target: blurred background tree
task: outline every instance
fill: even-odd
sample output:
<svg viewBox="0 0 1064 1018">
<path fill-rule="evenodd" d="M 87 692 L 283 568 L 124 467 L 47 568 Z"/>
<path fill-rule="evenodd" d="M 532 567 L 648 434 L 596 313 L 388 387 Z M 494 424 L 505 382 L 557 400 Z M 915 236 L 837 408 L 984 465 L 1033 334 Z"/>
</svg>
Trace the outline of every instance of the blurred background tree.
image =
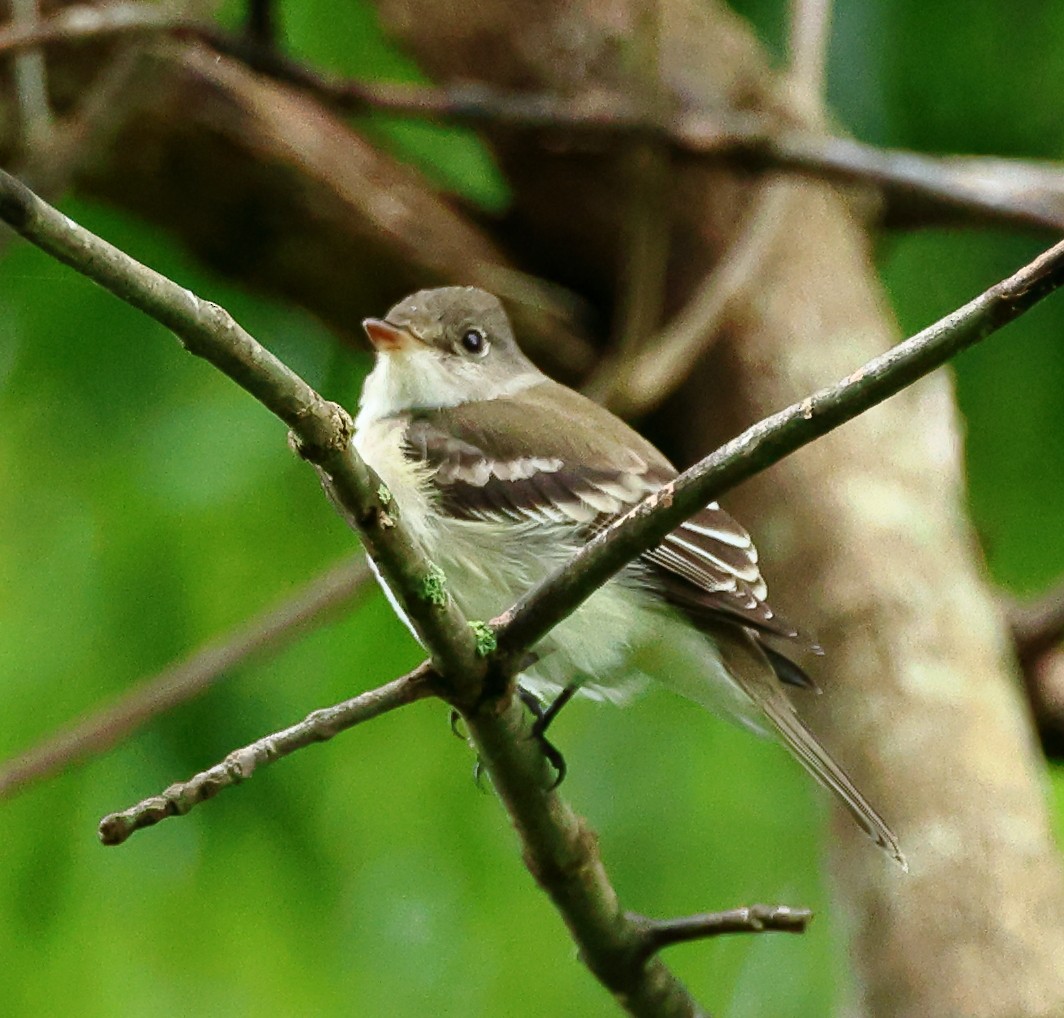
<svg viewBox="0 0 1064 1018">
<path fill-rule="evenodd" d="M 4 803 L 0 993 L 7 1013 L 484 1015 L 611 1014 L 614 1006 L 579 965 L 549 903 L 530 886 L 500 808 L 471 785 L 469 752 L 448 733 L 444 709 L 425 702 L 274 768 L 194 814 L 106 852 L 94 840 L 96 819 L 214 761 L 238 744 L 410 668 L 421 655 L 381 598 L 368 590 L 356 606 L 267 661 L 240 668 L 198 700 L 157 718 L 118 748 Z M 721 163 L 692 178 L 692 156 L 552 131 L 429 125 L 366 110 L 344 119 L 305 90 L 274 82 L 197 42 L 125 36 L 50 46 L 46 65 L 0 54 L 0 158 L 110 241 L 222 305 L 327 396 L 353 407 L 370 356 L 352 343 L 359 320 L 419 285 L 477 281 L 521 305 L 538 356 L 573 383 L 593 375 L 588 350 L 609 350 L 641 317 L 648 333 L 681 308 L 713 262 L 682 259 L 693 248 L 727 249 L 756 176 Z M 355 544 L 271 418 L 236 388 L 156 335 L 159 327 L 6 234 L 0 272 L 0 748 L 7 757 L 295 590 Z M 829 895 L 823 799 L 785 754 L 660 693 L 623 712 L 583 705 L 567 709 L 556 731 L 571 768 L 565 791 L 601 834 L 604 857 L 626 905 L 659 916 L 765 899 L 813 906 L 819 918 L 804 938 L 743 938 L 678 948 L 668 958 L 701 1001 L 721 1015 L 919 1014 L 917 1000 L 886 1001 L 868 992 L 868 940 L 890 940 L 889 887 L 854 898 L 854 875 L 883 865 L 868 847 L 834 828 L 836 895 Z M 963 12 L 911 2 L 838 0 L 828 50 L 827 103 L 833 128 L 880 146 L 1049 160 L 1061 158 L 1055 86 L 1064 73 L 1064 12 L 1051 3 L 974 5 Z M 610 27 L 619 42 L 602 82 L 645 81 L 649 51 L 669 89 L 698 102 L 687 50 L 623 5 L 542 6 L 543 39 L 462 8 L 306 0 L 275 5 L 285 52 L 313 68 L 355 80 L 471 79 L 578 95 L 601 70 L 585 61 L 587 38 Z M 994 584 L 1010 596 L 1042 593 L 1064 573 L 1064 371 L 1057 300 L 956 363 L 971 516 Z M 1052 230 L 922 224 L 876 232 L 878 270 L 903 331 L 913 331 L 977 293 L 1047 245 Z M 749 372 L 764 351 L 743 323 L 779 298 L 749 286 L 687 386 L 642 423 L 677 459 L 688 460 L 745 425 L 768 396 Z M 788 12 L 782 2 L 734 3 L 750 29 L 707 6 L 664 5 L 709 47 L 727 40 L 705 78 L 748 108 L 798 119 L 762 63 L 786 64 Z M 815 626 L 843 678 L 869 661 L 831 629 L 842 617 L 801 603 L 839 580 L 787 528 L 796 511 L 753 484 L 732 499 L 762 545 L 766 573 L 797 619 Z M 854 763 L 873 790 L 950 780 L 962 800 L 974 778 L 898 750 Z M 824 383 L 860 364 L 868 342 L 860 319 L 852 337 L 828 330 L 818 340 L 830 353 L 809 374 Z M 896 570 L 942 604 L 954 595 L 900 543 Z M 941 382 L 909 406 L 950 456 L 951 431 L 936 420 Z M 511 49 L 555 46 L 557 76 L 544 83 Z M 791 204 L 775 227 L 790 258 L 799 233 L 822 240 Z M 836 713 L 821 719 L 830 745 L 847 745 L 845 690 L 829 689 Z M 872 470 L 907 459 L 881 417 L 882 445 L 867 445 Z M 239 32 L 243 6 L 198 4 L 186 11 Z M 632 309 L 631 265 L 668 270 Z M 793 373 L 794 396 L 807 392 L 803 368 L 781 353 L 763 374 Z M 1050 768 L 1058 837 L 1064 829 L 1064 771 Z M 897 818 L 915 863 L 929 828 Z M 870 495 L 887 521 L 907 512 L 887 487 Z M 802 485 L 780 469 L 767 476 L 785 504 Z M 817 314 L 794 300 L 804 330 L 816 337 Z M 920 483 L 950 490 L 949 464 Z M 779 269 L 766 240 L 758 281 Z M 856 675 L 861 693 L 898 677 Z M 1048 998 L 1009 1014 L 1055 1014 Z M 826 488 L 823 513 L 829 520 L 842 495 Z M 877 210 L 865 192 L 854 192 L 859 213 Z M 35 73 L 47 99 L 32 105 Z"/>
</svg>

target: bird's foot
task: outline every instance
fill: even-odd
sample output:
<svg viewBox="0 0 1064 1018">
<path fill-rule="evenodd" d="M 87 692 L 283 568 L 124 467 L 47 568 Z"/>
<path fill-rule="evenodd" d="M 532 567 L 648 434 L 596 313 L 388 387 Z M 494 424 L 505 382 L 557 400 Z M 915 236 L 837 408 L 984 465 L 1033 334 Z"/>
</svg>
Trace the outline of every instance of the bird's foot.
<svg viewBox="0 0 1064 1018">
<path fill-rule="evenodd" d="M 535 719 L 529 736 L 539 743 L 542 752 L 557 774 L 548 789 L 552 791 L 562 783 L 567 773 L 567 766 L 564 756 L 552 742 L 546 738 L 546 730 L 562 708 L 576 692 L 576 686 L 565 688 L 549 706 L 545 707 L 539 698 L 526 689 L 519 687 L 519 695 L 522 702 L 530 711 Z"/>
</svg>

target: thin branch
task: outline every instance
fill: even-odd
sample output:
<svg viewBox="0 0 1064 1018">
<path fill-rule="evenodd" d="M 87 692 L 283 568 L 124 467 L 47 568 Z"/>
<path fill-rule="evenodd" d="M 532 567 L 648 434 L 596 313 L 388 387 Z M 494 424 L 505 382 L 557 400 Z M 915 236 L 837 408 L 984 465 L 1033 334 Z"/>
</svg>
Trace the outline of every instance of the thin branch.
<svg viewBox="0 0 1064 1018">
<path fill-rule="evenodd" d="M 506 92 L 482 85 L 430 86 L 363 82 L 329 78 L 281 54 L 151 4 L 117 3 L 99 7 L 72 7 L 31 29 L 0 28 L 0 54 L 63 41 L 163 32 L 199 42 L 266 75 L 301 89 L 336 111 L 361 114 L 374 110 L 395 115 L 549 130 L 556 133 L 599 136 L 605 139 L 657 138 L 688 154 L 734 160 L 752 167 L 792 171 L 824 179 L 878 187 L 885 193 L 887 222 L 897 226 L 923 225 L 931 221 L 996 223 L 1055 232 L 1064 231 L 1064 170 L 1053 164 L 979 157 L 939 157 L 899 150 L 882 149 L 850 139 L 787 127 L 774 119 L 732 111 L 682 111 L 652 123 L 628 96 L 594 94 L 573 99 L 537 93 Z"/>
<path fill-rule="evenodd" d="M 301 441 L 301 451 L 317 465 L 349 519 L 356 524 L 382 572 L 441 669 L 425 664 L 418 672 L 428 691 L 444 696 L 462 710 L 466 725 L 522 840 L 526 863 L 556 904 L 590 968 L 630 1014 L 663 1018 L 692 1018 L 704 1014 L 679 980 L 656 957 L 639 966 L 630 963 L 638 942 L 638 929 L 624 917 L 588 826 L 551 788 L 542 754 L 535 741 L 525 737 L 526 716 L 518 698 L 511 695 L 483 696 L 485 678 L 506 679 L 506 674 L 490 676 L 486 659 L 477 655 L 473 635 L 422 552 L 396 521 L 397 506 L 350 446 L 350 420 L 341 408 L 325 401 L 290 370 L 261 347 L 223 311 L 136 262 L 49 207 L 8 174 L 0 170 L 0 217 L 31 241 L 169 327 L 189 350 L 210 360 L 287 422 Z M 179 813 L 241 779 L 275 752 L 275 739 L 267 739 L 241 752 L 188 785 L 179 785 L 129 811 L 104 818 L 100 836 L 109 843 L 120 841 L 135 830 Z M 315 742 L 319 733 L 316 728 L 305 734 Z"/>
<path fill-rule="evenodd" d="M 613 362 L 613 370 L 600 384 L 594 395 L 620 416 L 632 417 L 647 413 L 661 404 L 684 382 L 696 362 L 705 355 L 716 339 L 728 313 L 741 302 L 758 276 L 771 249 L 789 203 L 792 187 L 788 181 L 772 180 L 764 183 L 755 196 L 735 239 L 681 311 L 656 335 L 627 360 Z"/>
<path fill-rule="evenodd" d="M 654 493 L 583 547 L 574 557 L 497 619 L 498 653 L 510 657 L 524 653 L 613 575 L 643 551 L 658 544 L 677 525 L 730 488 L 893 395 L 1015 319 L 1064 284 L 1064 245 L 1063 241 L 953 313 L 862 366 L 846 378 L 761 421 L 708 456 Z"/>
<path fill-rule="evenodd" d="M 738 118 L 725 125 L 713 118 L 690 117 L 684 129 L 685 146 L 692 152 L 739 160 L 751 166 L 784 169 L 831 181 L 876 186 L 882 190 L 886 201 L 885 224 L 903 228 L 937 222 L 1003 224 L 1058 233 L 1064 228 L 1064 170 L 1057 164 L 974 156 L 932 156 L 904 150 L 879 148 L 853 139 L 788 129 L 779 130 L 757 117 Z"/>
<path fill-rule="evenodd" d="M 787 77 L 791 92 L 805 115 L 816 121 L 822 121 L 826 80 L 826 71 L 832 16 L 832 0 L 790 0 L 790 25 L 789 48 L 790 64 Z"/>
<path fill-rule="evenodd" d="M 100 821 L 98 835 L 104 845 L 122 844 L 136 831 L 152 826 L 169 817 L 185 814 L 198 804 L 213 797 L 224 789 L 248 780 L 260 768 L 310 745 L 330 740 L 342 731 L 434 694 L 429 678 L 432 670 L 427 662 L 415 670 L 376 689 L 366 692 L 337 705 L 315 711 L 299 723 L 232 752 L 220 763 L 186 781 L 171 785 L 161 794 L 144 800 L 127 810 L 107 815 Z"/>
<path fill-rule="evenodd" d="M 361 557 L 336 565 L 278 605 L 271 608 L 140 683 L 111 704 L 53 734 L 20 755 L 0 765 L 0 801 L 16 796 L 31 784 L 51 776 L 75 764 L 108 751 L 151 720 L 205 692 L 239 666 L 269 654 L 276 654 L 298 637 L 352 605 L 365 590 L 371 574 L 365 559 Z"/>
<path fill-rule="evenodd" d="M 771 906 L 758 904 L 725 911 L 696 914 L 691 916 L 666 920 L 656 920 L 634 914 L 628 917 L 641 929 L 641 942 L 638 958 L 642 960 L 672 945 L 736 933 L 783 932 L 792 933 L 804 933 L 814 914 L 809 909 L 796 909 L 786 906 Z"/>
</svg>

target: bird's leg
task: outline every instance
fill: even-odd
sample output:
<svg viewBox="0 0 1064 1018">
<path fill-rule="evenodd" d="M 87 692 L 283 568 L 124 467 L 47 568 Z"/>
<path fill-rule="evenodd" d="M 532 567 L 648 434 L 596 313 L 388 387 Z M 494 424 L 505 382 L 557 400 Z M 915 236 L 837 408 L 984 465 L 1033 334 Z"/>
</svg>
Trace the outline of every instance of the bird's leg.
<svg viewBox="0 0 1064 1018">
<path fill-rule="evenodd" d="M 567 773 L 567 765 L 563 755 L 546 737 L 545 732 L 559 712 L 578 690 L 576 685 L 566 686 L 548 707 L 544 708 L 543 703 L 533 694 L 522 687 L 517 687 L 521 701 L 535 717 L 530 736 L 538 742 L 544 755 L 558 773 L 549 790 L 557 788 L 563 781 Z"/>
<path fill-rule="evenodd" d="M 579 685 L 574 682 L 562 689 L 562 690 L 545 711 L 541 709 L 537 716 L 537 720 L 533 728 L 533 737 L 542 738 L 548 727 L 579 689 Z"/>
</svg>

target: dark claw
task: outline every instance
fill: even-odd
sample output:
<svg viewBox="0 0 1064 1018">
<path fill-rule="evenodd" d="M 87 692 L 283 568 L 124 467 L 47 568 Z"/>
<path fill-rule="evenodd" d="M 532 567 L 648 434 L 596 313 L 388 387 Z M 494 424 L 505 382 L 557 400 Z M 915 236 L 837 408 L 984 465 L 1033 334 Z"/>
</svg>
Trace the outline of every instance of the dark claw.
<svg viewBox="0 0 1064 1018">
<path fill-rule="evenodd" d="M 546 730 L 560 711 L 576 692 L 577 686 L 570 686 L 565 688 L 546 709 L 536 696 L 527 690 L 519 687 L 519 695 L 523 704 L 528 708 L 535 718 L 531 731 L 530 737 L 538 742 L 545 757 L 557 773 L 548 790 L 552 791 L 559 787 L 567 773 L 567 766 L 564 756 L 551 741 L 546 738 Z"/>
</svg>

